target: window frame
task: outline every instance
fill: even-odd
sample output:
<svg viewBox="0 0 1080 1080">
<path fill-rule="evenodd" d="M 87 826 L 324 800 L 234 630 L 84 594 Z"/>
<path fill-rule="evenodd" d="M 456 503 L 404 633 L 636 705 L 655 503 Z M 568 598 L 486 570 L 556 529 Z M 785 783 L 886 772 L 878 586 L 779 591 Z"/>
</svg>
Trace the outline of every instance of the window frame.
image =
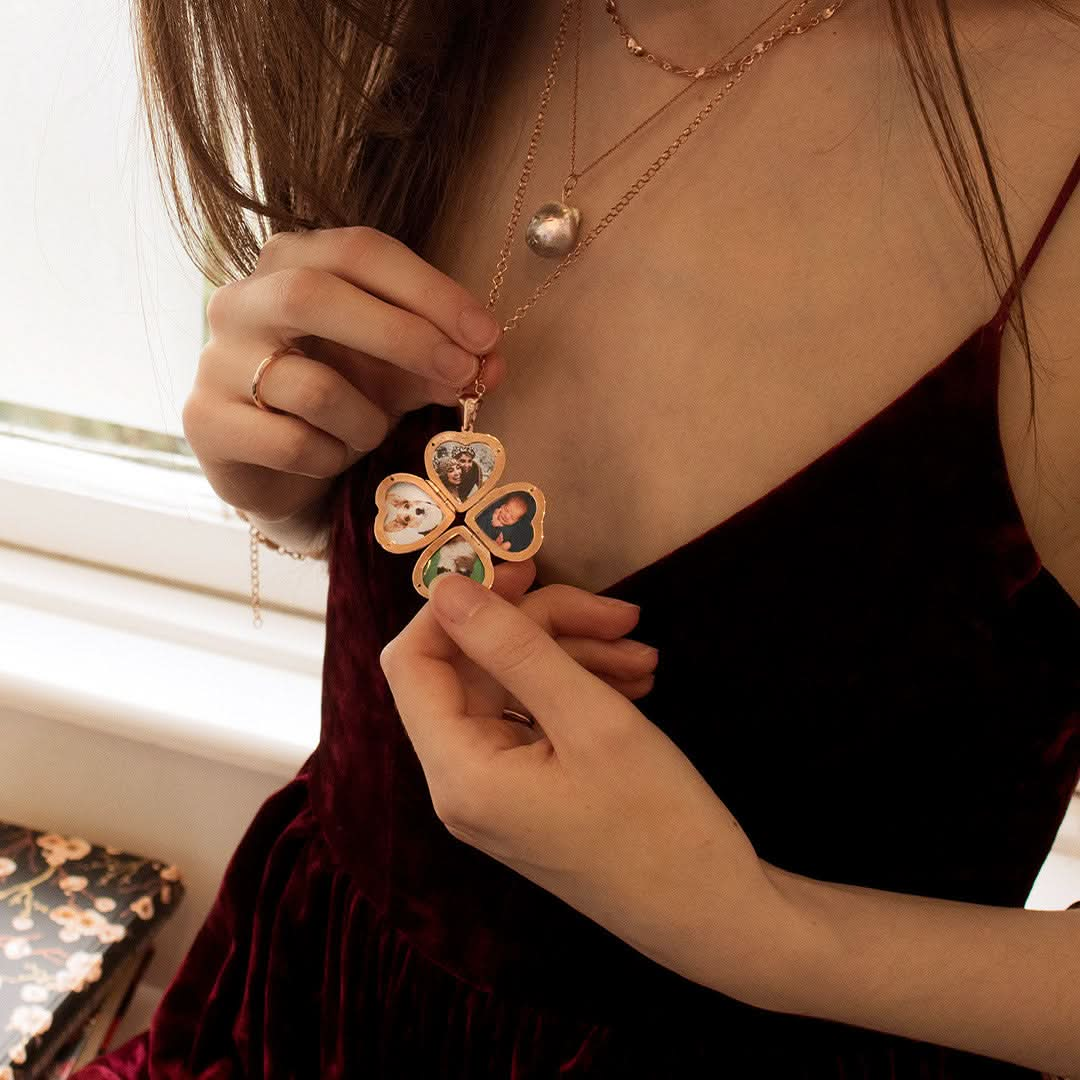
<svg viewBox="0 0 1080 1080">
<path fill-rule="evenodd" d="M 250 602 L 250 529 L 214 491 L 199 468 L 176 455 L 134 451 L 60 433 L 37 432 L 0 424 L 0 505 L 14 509 L 0 516 L 0 543 Z M 259 544 L 260 602 L 265 611 L 282 610 L 325 620 L 328 566 L 322 559 L 297 559 L 279 554 Z"/>
</svg>

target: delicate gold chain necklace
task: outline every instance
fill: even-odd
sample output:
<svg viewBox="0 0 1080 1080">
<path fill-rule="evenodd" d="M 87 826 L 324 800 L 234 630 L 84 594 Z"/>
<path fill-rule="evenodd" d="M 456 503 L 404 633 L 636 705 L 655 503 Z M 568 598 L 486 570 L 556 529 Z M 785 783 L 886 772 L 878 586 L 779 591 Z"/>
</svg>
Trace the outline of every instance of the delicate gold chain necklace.
<svg viewBox="0 0 1080 1080">
<path fill-rule="evenodd" d="M 837 0 L 800 26 L 788 27 L 784 25 L 738 61 L 735 73 L 702 109 L 672 143 L 655 159 L 589 233 L 569 251 L 552 273 L 516 311 L 503 327 L 504 332 L 512 330 L 524 313 L 550 286 L 570 263 L 577 260 L 595 239 L 675 154 L 703 121 L 740 80 L 756 59 L 770 50 L 778 40 L 790 34 L 802 33 L 831 17 L 846 0 Z M 534 159 L 565 33 L 569 10 L 575 0 L 565 0 L 556 44 L 541 97 L 537 119 L 527 152 L 504 241 L 493 278 L 487 309 L 493 311 L 505 273 Z M 482 398 L 482 366 L 472 391 Z M 789 22 L 806 6 L 809 0 L 802 0 L 784 22 Z"/>
<path fill-rule="evenodd" d="M 423 549 L 413 569 L 412 584 L 425 598 L 433 581 L 440 573 L 460 573 L 490 587 L 495 577 L 491 556 L 516 562 L 530 558 L 542 544 L 546 501 L 538 486 L 524 481 L 497 485 L 505 465 L 505 449 L 496 437 L 473 429 L 486 387 L 482 379 L 485 359 L 482 355 L 473 386 L 458 397 L 463 411 L 461 430 L 439 432 L 428 441 L 423 454 L 426 477 L 399 471 L 384 478 L 376 488 L 374 532 L 378 544 L 390 552 L 405 553 Z M 543 204 L 533 219 L 552 208 L 564 218 L 575 218 L 572 245 L 555 268 L 503 327 L 504 334 L 514 328 L 524 314 L 572 262 L 576 261 L 657 174 L 755 62 L 786 35 L 802 33 L 835 14 L 845 0 L 836 0 L 801 26 L 789 25 L 810 0 L 801 0 L 780 27 L 735 63 L 733 76 L 582 239 L 576 239 L 581 212 L 562 203 Z M 487 309 L 493 312 L 507 267 L 567 29 L 571 8 L 582 0 L 563 0 L 558 30 L 504 240 L 492 281 Z M 572 157 L 569 190 L 564 183 L 564 200 L 577 181 Z M 463 513 L 464 524 L 452 525 L 456 515 Z"/>
<path fill-rule="evenodd" d="M 634 56 L 661 67 L 665 71 L 692 79 L 709 78 L 735 70 L 738 62 L 725 62 L 723 58 L 710 64 L 690 69 L 676 64 L 671 61 L 648 50 L 629 32 L 617 10 L 616 0 L 605 0 L 605 9 L 622 37 L 629 53 Z M 817 24 L 812 22 L 805 26 L 792 29 L 791 33 L 801 33 Z M 749 33 L 754 33 L 762 25 L 776 14 L 776 9 Z M 755 45 L 755 52 L 763 51 Z"/>
<path fill-rule="evenodd" d="M 578 88 L 581 50 L 582 8 L 577 4 L 577 42 L 575 52 L 575 65 L 573 89 L 573 108 L 571 114 L 570 153 L 570 171 L 563 187 L 563 203 L 567 201 L 570 193 L 578 180 L 683 96 L 693 85 L 688 84 L 603 153 L 581 171 L 576 171 L 576 123 L 578 108 Z M 723 55 L 728 55 L 787 5 L 786 0 Z M 694 79 L 720 75 L 721 69 L 712 70 L 715 65 L 708 68 L 697 68 L 690 77 Z M 722 65 L 723 71 L 732 70 L 737 66 L 737 62 Z M 764 42 L 760 42 L 750 51 L 756 53 L 762 51 L 757 47 Z M 676 69 L 669 65 L 664 69 L 679 72 L 686 69 Z M 706 74 L 698 76 L 698 71 Z M 647 57 L 654 56 L 648 52 Z"/>
</svg>

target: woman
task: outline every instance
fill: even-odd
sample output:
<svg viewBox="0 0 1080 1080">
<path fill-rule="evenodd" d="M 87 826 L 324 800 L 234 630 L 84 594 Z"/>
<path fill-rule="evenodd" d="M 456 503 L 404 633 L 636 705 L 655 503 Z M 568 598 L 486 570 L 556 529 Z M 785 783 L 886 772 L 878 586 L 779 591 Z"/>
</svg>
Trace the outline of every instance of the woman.
<svg viewBox="0 0 1080 1080">
<path fill-rule="evenodd" d="M 451 456 L 447 455 L 437 459 L 435 465 L 436 471 L 444 485 L 462 501 L 468 498 L 481 483 L 480 469 L 474 455 L 468 450 L 463 450 Z"/>
<path fill-rule="evenodd" d="M 467 447 L 458 452 L 457 459 L 462 472 L 458 490 L 460 499 L 465 500 L 478 488 L 483 484 L 480 466 L 476 459 L 475 453 Z"/>
<path fill-rule="evenodd" d="M 464 499 L 463 484 L 464 468 L 463 463 L 455 458 L 445 457 L 436 462 L 436 471 L 444 486 L 460 499 Z"/>
<path fill-rule="evenodd" d="M 186 431 L 215 488 L 283 545 L 312 549 L 328 534 L 330 574 L 322 740 L 300 774 L 262 807 L 232 859 L 213 909 L 145 1034 L 80 1074 L 83 1080 L 143 1077 L 1024 1077 L 1079 1069 L 1080 922 L 1074 913 L 1021 910 L 1080 776 L 1080 607 L 1076 262 L 1080 241 L 1079 20 L 1034 1 L 994 5 L 851 0 L 831 19 L 770 49 L 508 337 L 457 318 L 487 294 L 562 12 L 561 3 L 482 4 L 270 6 L 255 21 L 238 1 L 144 4 L 140 39 L 162 152 L 189 170 L 207 269 L 226 284 L 210 300 L 211 335 L 185 415 Z M 483 429 L 506 441 L 506 474 L 544 490 L 551 524 L 535 563 L 502 564 L 488 604 L 458 623 L 441 606 L 463 582 L 444 574 L 427 605 L 413 591 L 410 564 L 369 542 L 380 478 L 418 465 L 431 435 L 458 427 L 457 395 L 474 377 L 485 354 Z M 525 784 L 489 818 L 448 791 L 437 750 L 483 784 L 481 807 L 501 780 L 449 753 L 437 711 L 463 690 L 446 666 L 458 652 L 499 673 L 551 742 L 599 759 L 558 806 L 542 783 Z M 575 140 L 582 169 L 675 93 L 677 75 L 631 52 L 599 0 L 585 0 Z M 618 14 L 642 46 L 690 68 L 771 31 L 769 3 L 619 1 Z M 709 79 L 589 171 L 572 192 L 590 230 L 718 90 Z M 575 66 L 563 53 L 523 206 L 557 197 L 566 175 Z M 219 130 L 234 86 L 259 160 L 259 187 L 232 178 Z M 592 593 L 641 605 L 635 634 L 660 656 L 586 671 L 597 647 L 631 631 L 635 613 L 602 615 Z M 501 324 L 552 271 L 518 237 L 496 310 Z M 1025 305 L 1038 311 L 1038 470 L 1033 469 Z M 259 359 L 288 339 L 304 346 L 266 369 L 260 412 L 247 396 Z M 255 208 L 280 235 L 260 248 L 242 212 Z M 501 823 L 505 852 L 484 850 Z"/>
</svg>

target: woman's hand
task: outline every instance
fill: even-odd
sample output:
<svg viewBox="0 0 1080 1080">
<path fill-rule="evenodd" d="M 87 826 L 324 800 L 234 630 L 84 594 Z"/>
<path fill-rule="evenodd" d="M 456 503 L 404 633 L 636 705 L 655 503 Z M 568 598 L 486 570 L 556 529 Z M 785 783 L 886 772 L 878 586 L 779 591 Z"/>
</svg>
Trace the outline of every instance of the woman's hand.
<svg viewBox="0 0 1080 1080">
<path fill-rule="evenodd" d="M 589 673 L 544 627 L 513 602 L 514 588 L 500 587 L 500 577 L 517 573 L 516 564 L 499 564 L 494 592 L 459 575 L 446 575 L 433 582 L 430 601 L 383 651 L 381 662 L 405 726 L 423 768 L 436 813 L 454 837 L 490 855 L 577 909 L 657 962 L 693 980 L 747 1001 L 756 1000 L 775 975 L 773 968 L 793 920 L 742 829 L 677 746 L 611 685 Z M 502 708 L 510 703 L 533 714 L 538 725 L 532 729 L 502 719 Z"/>
<path fill-rule="evenodd" d="M 263 246 L 252 274 L 215 290 L 206 309 L 211 336 L 201 353 L 195 382 L 183 409 L 184 432 L 212 487 L 225 501 L 267 523 L 293 518 L 317 504 L 331 488 L 334 478 L 383 441 L 403 414 L 430 403 L 453 405 L 478 370 L 478 355 L 485 354 L 484 380 L 489 390 L 505 376 L 505 361 L 495 349 L 502 331 L 472 294 L 399 241 L 375 229 L 359 226 L 273 234 Z M 260 385 L 260 398 L 280 414 L 257 408 L 251 398 L 251 381 L 262 358 L 284 345 L 295 345 L 300 352 L 283 355 L 267 368 Z M 461 317 L 468 312 L 478 321 L 467 327 Z"/>
<path fill-rule="evenodd" d="M 658 652 L 655 648 L 625 636 L 632 630 L 638 619 L 639 609 L 636 605 L 610 602 L 587 591 L 566 585 L 554 584 L 525 593 L 535 578 L 535 562 L 530 559 L 519 563 L 500 564 L 492 587 L 546 631 L 566 653 L 588 671 L 631 700 L 641 698 L 652 689 Z M 462 657 L 460 663 L 475 691 L 485 679 L 493 695 L 504 694 L 508 706 L 523 710 L 522 704 L 511 698 L 488 675 Z"/>
</svg>

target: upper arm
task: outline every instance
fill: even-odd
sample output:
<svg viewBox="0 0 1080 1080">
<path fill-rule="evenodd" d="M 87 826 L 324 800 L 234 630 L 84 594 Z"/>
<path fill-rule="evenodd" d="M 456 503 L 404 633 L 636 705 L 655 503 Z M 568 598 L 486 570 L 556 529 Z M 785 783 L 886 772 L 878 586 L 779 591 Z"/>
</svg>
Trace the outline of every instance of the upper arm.
<svg viewBox="0 0 1080 1080">
<path fill-rule="evenodd" d="M 1035 427 L 1028 431 L 1030 396 L 1027 362 L 1020 341 L 1008 325 L 1002 342 L 999 405 L 1002 438 L 1011 484 L 1033 543 L 1045 567 L 1080 604 L 1080 187 L 1074 190 L 1051 231 L 1023 286 L 1025 307 L 1035 370 Z M 1034 445 L 1038 441 L 1037 471 Z"/>
</svg>

